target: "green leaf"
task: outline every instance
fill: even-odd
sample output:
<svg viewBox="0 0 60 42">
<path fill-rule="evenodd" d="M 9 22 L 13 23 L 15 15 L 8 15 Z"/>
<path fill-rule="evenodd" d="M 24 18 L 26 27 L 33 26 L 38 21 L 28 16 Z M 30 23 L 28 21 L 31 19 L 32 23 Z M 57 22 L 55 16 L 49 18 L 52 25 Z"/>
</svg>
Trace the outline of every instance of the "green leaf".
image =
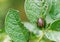
<svg viewBox="0 0 60 42">
<path fill-rule="evenodd" d="M 51 24 L 50 29 L 54 31 L 60 31 L 60 20 L 57 20 L 55 21 Z"/>
<path fill-rule="evenodd" d="M 52 6 L 51 9 L 50 14 L 53 19 L 60 19 L 60 0 L 53 0 Z"/>
<path fill-rule="evenodd" d="M 38 29 L 38 27 L 31 23 L 27 22 L 22 22 L 27 29 L 38 37 L 41 37 L 43 35 L 43 31 Z"/>
<path fill-rule="evenodd" d="M 54 21 L 49 14 L 49 12 L 46 17 L 46 23 L 49 24 L 54 22 Z"/>
<path fill-rule="evenodd" d="M 9 9 L 9 10 L 5 19 L 5 29 L 7 33 L 11 38 L 14 42 L 27 42 L 29 38 L 29 32 L 24 26 L 21 22 L 21 21 L 18 14 L 19 14 L 19 11 L 14 9 Z"/>
<path fill-rule="evenodd" d="M 46 37 L 51 40 L 54 41 L 60 42 L 60 20 L 57 20 L 55 21 L 50 25 L 49 30 L 46 31 L 45 34 Z"/>
<path fill-rule="evenodd" d="M 45 36 L 49 39 L 53 41 L 55 41 L 60 42 L 60 32 L 54 31 L 48 30 L 50 31 L 45 32 Z"/>
<path fill-rule="evenodd" d="M 47 0 L 47 1 L 46 0 L 25 0 L 25 11 L 28 18 L 28 19 L 31 23 L 35 23 L 36 24 L 37 23 L 37 19 L 43 16 L 44 18 L 45 14 L 47 14 L 51 7 L 52 4 L 52 1 L 49 0 L 49 1 Z M 50 2 L 49 1 L 50 1 Z M 47 9 L 48 8 L 48 9 Z"/>
<path fill-rule="evenodd" d="M 48 4 L 48 11 L 50 11 L 52 6 L 52 1 L 54 0 L 46 0 Z"/>
</svg>

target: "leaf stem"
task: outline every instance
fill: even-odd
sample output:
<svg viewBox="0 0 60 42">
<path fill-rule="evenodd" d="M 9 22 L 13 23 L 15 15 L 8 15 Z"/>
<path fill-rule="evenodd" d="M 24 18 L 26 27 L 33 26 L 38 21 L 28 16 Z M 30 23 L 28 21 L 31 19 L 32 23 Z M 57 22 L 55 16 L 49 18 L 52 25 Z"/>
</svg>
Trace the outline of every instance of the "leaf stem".
<svg viewBox="0 0 60 42">
<path fill-rule="evenodd" d="M 39 37 L 38 42 L 40 42 L 44 36 L 44 30 L 43 28 L 43 33 L 41 37 Z"/>
</svg>

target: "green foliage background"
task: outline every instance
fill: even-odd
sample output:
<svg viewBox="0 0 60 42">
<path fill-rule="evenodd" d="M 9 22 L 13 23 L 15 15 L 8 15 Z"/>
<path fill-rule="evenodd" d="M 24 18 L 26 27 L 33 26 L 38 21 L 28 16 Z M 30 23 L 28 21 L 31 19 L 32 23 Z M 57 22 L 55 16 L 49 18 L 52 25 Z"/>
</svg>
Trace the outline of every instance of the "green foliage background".
<svg viewBox="0 0 60 42">
<path fill-rule="evenodd" d="M 24 0 L 0 0 L 0 42 L 2 42 L 6 39 L 7 35 L 5 32 L 5 28 L 3 27 L 5 27 L 5 23 L 4 23 L 5 21 L 5 17 L 9 8 L 13 8 L 19 10 L 21 14 L 22 17 L 23 15 L 22 20 L 22 21 L 26 21 L 24 9 Z M 10 42 L 10 41 L 9 40 L 9 42 Z"/>
<path fill-rule="evenodd" d="M 30 32 L 34 32 L 32 33 L 31 33 L 30 37 L 29 42 L 37 42 L 38 41 L 40 37 L 44 36 L 41 41 L 42 42 L 55 42 L 55 41 L 59 42 L 60 41 L 59 37 L 60 37 L 60 0 L 0 0 L 0 42 L 4 42 L 7 38 L 8 41 L 6 42 L 15 42 L 13 41 L 18 42 L 25 42 L 23 41 L 27 42 L 26 38 L 27 40 L 29 37 L 28 36 L 28 32 L 27 32 L 24 30 L 21 29 L 25 27 L 27 27 L 25 29 L 27 28 Z M 42 16 L 47 22 L 46 29 L 39 29 L 39 27 L 37 27 L 36 22 L 37 24 L 37 19 L 41 17 Z M 13 9 L 19 10 L 19 14 L 18 12 L 14 10 L 10 10 L 8 11 L 9 7 L 10 8 L 14 8 Z M 48 11 L 46 10 L 47 8 L 46 9 L 45 5 L 48 5 Z M 7 17 L 5 22 L 5 18 L 7 13 L 8 12 L 9 12 L 7 16 Z M 43 4 L 42 5 L 43 2 L 48 2 Z M 39 37 L 39 38 L 36 37 L 37 34 Z M 21 20 L 19 20 L 19 16 L 20 16 L 20 18 Z M 26 22 L 24 21 L 28 21 L 29 19 L 29 22 Z M 5 26 L 6 28 L 6 33 L 5 30 Z M 16 27 L 20 27 L 17 29 Z M 36 35 L 32 34 L 35 33 Z M 18 37 L 23 36 L 20 38 Z M 19 21 L 19 23 L 16 22 Z M 24 36 L 25 33 L 27 34 L 25 35 Z M 9 35 L 10 36 L 7 35 L 8 33 Z M 23 40 L 21 40 L 22 37 Z M 20 25 L 23 24 L 25 25 Z M 19 15 L 17 15 L 18 13 Z M 45 16 L 46 14 L 46 18 Z M 15 24 L 16 26 L 15 28 Z M 23 31 L 24 31 L 25 31 L 24 33 Z M 20 34 L 21 32 L 22 34 Z M 57 35 L 58 33 L 59 35 Z M 22 21 L 22 24 L 21 22 Z M 15 40 L 16 39 L 18 40 Z"/>
</svg>

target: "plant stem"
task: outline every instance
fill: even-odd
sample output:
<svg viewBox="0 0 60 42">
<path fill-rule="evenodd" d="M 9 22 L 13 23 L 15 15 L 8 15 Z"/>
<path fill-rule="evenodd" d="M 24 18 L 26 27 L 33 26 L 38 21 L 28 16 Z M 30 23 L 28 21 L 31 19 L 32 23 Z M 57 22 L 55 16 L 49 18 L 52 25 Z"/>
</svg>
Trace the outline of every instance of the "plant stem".
<svg viewBox="0 0 60 42">
<path fill-rule="evenodd" d="M 39 37 L 38 42 L 40 42 L 44 36 L 44 30 L 43 28 L 43 33 L 41 37 Z"/>
</svg>

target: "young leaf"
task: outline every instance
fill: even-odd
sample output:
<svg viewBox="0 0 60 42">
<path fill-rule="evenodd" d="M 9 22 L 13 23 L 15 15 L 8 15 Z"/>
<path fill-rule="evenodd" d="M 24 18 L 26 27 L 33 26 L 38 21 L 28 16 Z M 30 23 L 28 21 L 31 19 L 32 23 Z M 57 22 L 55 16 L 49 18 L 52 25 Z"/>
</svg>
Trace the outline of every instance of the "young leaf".
<svg viewBox="0 0 60 42">
<path fill-rule="evenodd" d="M 37 19 L 43 16 L 44 17 L 46 13 L 47 15 L 47 11 L 49 11 L 51 9 L 47 7 L 51 7 L 51 5 L 52 1 L 51 0 L 49 4 L 49 1 L 43 0 L 25 0 L 25 11 L 28 18 L 30 22 L 35 23 L 37 23 Z"/>
<path fill-rule="evenodd" d="M 19 11 L 12 9 L 10 9 L 7 14 L 6 18 L 5 19 L 5 28 L 6 32 L 11 38 L 14 42 L 27 42 L 29 38 L 29 32 L 24 26 L 21 22 L 18 14 L 19 14 Z"/>
<path fill-rule="evenodd" d="M 38 29 L 38 27 L 31 23 L 27 22 L 22 22 L 27 29 L 38 37 L 41 37 L 43 35 L 43 31 Z"/>
<path fill-rule="evenodd" d="M 50 12 L 51 17 L 54 19 L 60 19 L 60 0 L 53 0 L 52 6 Z"/>
<path fill-rule="evenodd" d="M 60 31 L 60 20 L 57 20 L 55 21 L 51 24 L 50 29 L 54 31 Z"/>
<path fill-rule="evenodd" d="M 55 41 L 60 42 L 60 32 L 54 31 L 48 30 L 50 31 L 45 32 L 45 36 L 49 39 L 53 41 Z"/>
</svg>

